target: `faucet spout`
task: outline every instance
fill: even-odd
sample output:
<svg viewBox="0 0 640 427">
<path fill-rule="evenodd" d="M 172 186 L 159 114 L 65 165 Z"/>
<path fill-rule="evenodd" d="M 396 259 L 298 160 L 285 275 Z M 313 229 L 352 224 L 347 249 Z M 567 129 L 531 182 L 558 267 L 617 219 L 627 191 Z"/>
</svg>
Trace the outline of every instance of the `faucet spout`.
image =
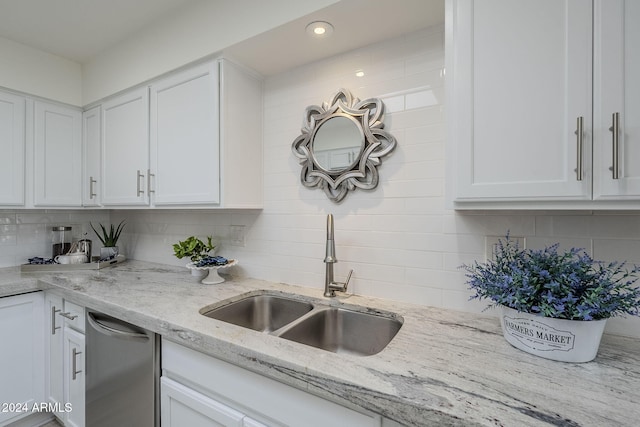
<svg viewBox="0 0 640 427">
<path fill-rule="evenodd" d="M 336 263 L 337 261 L 335 254 L 334 228 L 333 214 L 328 214 L 327 219 L 327 226 L 326 249 L 326 253 L 324 261 L 326 263 Z"/>
<path fill-rule="evenodd" d="M 324 262 L 326 264 L 325 285 L 324 297 L 335 297 L 335 291 L 346 292 L 353 270 L 350 270 L 346 282 L 334 282 L 334 264 L 338 262 L 335 253 L 334 228 L 333 214 L 328 214 L 327 219 L 327 227 L 326 252 Z"/>
</svg>

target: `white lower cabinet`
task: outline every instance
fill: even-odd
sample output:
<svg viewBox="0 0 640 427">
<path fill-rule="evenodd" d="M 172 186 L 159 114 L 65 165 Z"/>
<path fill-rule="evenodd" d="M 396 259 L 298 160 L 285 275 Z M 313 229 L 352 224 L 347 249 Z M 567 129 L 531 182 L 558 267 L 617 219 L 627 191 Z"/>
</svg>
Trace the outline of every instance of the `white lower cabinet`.
<svg viewBox="0 0 640 427">
<path fill-rule="evenodd" d="M 0 406 L 0 426 L 4 426 L 32 414 L 35 405 L 39 405 L 44 399 L 44 343 L 42 327 L 43 321 L 43 292 L 25 294 L 0 298 Z"/>
<path fill-rule="evenodd" d="M 198 427 L 221 426 L 236 426 L 240 427 L 244 425 L 243 420 L 248 416 L 240 412 L 188 387 L 166 377 L 162 377 L 161 381 L 162 399 L 161 397 L 162 419 L 163 426 L 185 426 Z"/>
<path fill-rule="evenodd" d="M 382 421 L 381 417 L 375 414 L 355 411 L 271 379 L 166 340 L 162 341 L 161 415 L 162 427 L 205 426 L 241 426 L 246 427 L 271 426 L 340 427 L 379 427 Z"/>
<path fill-rule="evenodd" d="M 45 381 L 45 401 L 49 403 L 49 407 L 65 426 L 85 426 L 85 367 L 84 308 L 68 301 L 57 295 L 48 292 L 45 297 L 45 365 L 48 372 Z"/>
<path fill-rule="evenodd" d="M 85 425 L 85 335 L 65 326 L 64 334 L 64 379 L 63 383 L 65 407 L 65 417 L 64 419 L 66 427 L 79 427 Z"/>
<path fill-rule="evenodd" d="M 63 357 L 64 341 L 62 323 L 62 319 L 58 314 L 63 310 L 63 299 L 59 296 L 47 293 L 45 300 L 45 362 L 48 373 L 45 379 L 45 397 L 49 404 L 54 408 L 63 408 L 64 404 L 63 383 Z M 61 420 L 64 416 L 62 410 L 54 411 Z"/>
</svg>

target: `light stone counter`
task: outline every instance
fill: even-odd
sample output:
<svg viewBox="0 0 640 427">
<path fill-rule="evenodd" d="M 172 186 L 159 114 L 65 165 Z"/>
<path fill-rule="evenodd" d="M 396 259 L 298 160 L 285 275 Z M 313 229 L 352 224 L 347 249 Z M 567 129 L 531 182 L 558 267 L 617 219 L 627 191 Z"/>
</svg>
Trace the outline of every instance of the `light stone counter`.
<svg viewBox="0 0 640 427">
<path fill-rule="evenodd" d="M 368 306 L 400 314 L 404 319 L 403 327 L 385 350 L 375 356 L 361 357 L 331 353 L 207 318 L 199 314 L 199 308 L 248 292 L 267 290 L 299 294 L 322 299 L 322 290 L 306 288 L 251 279 L 231 280 L 219 285 L 201 285 L 183 268 L 133 261 L 98 271 L 78 271 L 63 273 L 20 273 L 18 268 L 0 269 L 0 297 L 40 289 L 50 289 L 73 302 L 107 313 L 156 332 L 171 340 L 347 406 L 364 408 L 406 425 L 431 426 L 464 425 L 509 426 L 633 426 L 640 420 L 640 347 L 638 340 L 605 335 L 596 361 L 583 364 L 572 364 L 550 361 L 529 355 L 512 347 L 502 338 L 498 320 L 494 317 L 419 306 L 358 296 L 340 297 L 330 303 Z"/>
</svg>

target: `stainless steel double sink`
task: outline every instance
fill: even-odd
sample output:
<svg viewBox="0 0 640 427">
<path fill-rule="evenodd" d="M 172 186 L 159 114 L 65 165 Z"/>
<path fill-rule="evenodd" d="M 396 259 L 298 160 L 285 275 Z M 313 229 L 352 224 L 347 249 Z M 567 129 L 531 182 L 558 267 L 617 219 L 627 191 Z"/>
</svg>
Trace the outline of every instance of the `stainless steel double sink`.
<svg viewBox="0 0 640 427">
<path fill-rule="evenodd" d="M 335 353 L 346 353 L 361 356 L 368 356 L 376 354 L 383 350 L 395 336 L 403 324 L 403 318 L 395 314 L 367 308 L 351 308 L 326 304 L 319 300 L 307 298 L 296 295 L 264 291 L 263 293 L 242 296 L 238 299 L 205 307 L 199 311 L 202 315 L 239 326 L 279 337 Z"/>
</svg>

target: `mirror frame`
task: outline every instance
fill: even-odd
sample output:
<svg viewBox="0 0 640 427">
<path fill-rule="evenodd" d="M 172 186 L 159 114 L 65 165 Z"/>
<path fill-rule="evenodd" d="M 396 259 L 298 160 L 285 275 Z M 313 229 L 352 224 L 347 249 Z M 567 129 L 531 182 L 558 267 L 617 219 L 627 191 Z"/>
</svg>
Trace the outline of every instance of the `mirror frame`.
<svg viewBox="0 0 640 427">
<path fill-rule="evenodd" d="M 376 189 L 379 179 L 377 167 L 382 164 L 382 158 L 392 152 L 397 144 L 396 139 L 388 132 L 384 130 L 384 104 L 379 98 L 371 98 L 361 101 L 355 97 L 346 89 L 342 88 L 333 97 L 330 102 L 324 102 L 322 106 L 312 105 L 305 109 L 301 133 L 292 144 L 292 150 L 302 167 L 300 178 L 303 185 L 308 188 L 321 188 L 330 200 L 336 203 L 341 202 L 349 192 L 358 188 L 366 190 Z M 319 165 L 314 156 L 313 143 L 317 131 L 324 122 L 336 117 L 346 117 L 351 118 L 355 125 L 359 127 L 359 131 L 364 137 L 364 142 L 357 159 L 350 166 L 340 170 L 328 170 Z"/>
</svg>

